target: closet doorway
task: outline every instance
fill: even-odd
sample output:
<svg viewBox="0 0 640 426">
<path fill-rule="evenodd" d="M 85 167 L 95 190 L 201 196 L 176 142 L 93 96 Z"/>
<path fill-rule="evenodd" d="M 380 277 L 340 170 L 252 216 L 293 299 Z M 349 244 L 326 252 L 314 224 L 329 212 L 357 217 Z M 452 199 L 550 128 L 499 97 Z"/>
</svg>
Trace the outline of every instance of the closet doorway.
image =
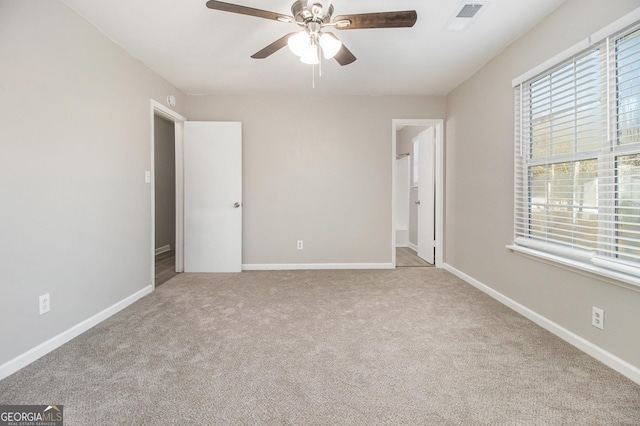
<svg viewBox="0 0 640 426">
<path fill-rule="evenodd" d="M 183 164 L 183 134 L 185 118 L 171 109 L 151 99 L 151 171 L 150 175 L 151 193 L 151 253 L 152 257 L 151 268 L 151 276 L 154 287 L 159 286 L 184 270 L 184 225 Z"/>
<path fill-rule="evenodd" d="M 156 287 L 162 284 L 177 275 L 175 258 L 176 238 L 176 177 L 175 172 L 176 168 L 175 153 L 175 123 L 155 114 L 154 119 L 154 177 L 155 227 L 154 231 L 155 239 L 155 283 Z"/>
</svg>

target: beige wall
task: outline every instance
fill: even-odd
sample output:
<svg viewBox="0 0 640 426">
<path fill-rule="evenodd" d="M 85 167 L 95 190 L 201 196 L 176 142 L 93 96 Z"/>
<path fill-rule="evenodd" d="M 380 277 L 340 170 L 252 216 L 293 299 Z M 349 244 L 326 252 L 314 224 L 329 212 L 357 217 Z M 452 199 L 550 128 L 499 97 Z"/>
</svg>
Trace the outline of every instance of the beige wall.
<svg viewBox="0 0 640 426">
<path fill-rule="evenodd" d="M 554 266 L 545 264 L 513 253 L 504 246 L 513 241 L 513 123 L 514 117 L 512 79 L 557 54 L 639 6 L 639 0 L 568 0 L 565 4 L 485 66 L 471 78 L 452 92 L 447 99 L 446 150 L 446 243 L 445 262 L 580 336 L 640 368 L 640 341 L 638 331 L 640 320 L 640 293 Z M 598 330 L 590 324 L 591 307 L 595 305 L 605 310 L 605 331 Z"/>
<path fill-rule="evenodd" d="M 346 97 L 190 96 L 188 100 L 188 118 L 194 120 L 241 121 L 243 128 L 243 264 L 391 263 L 391 176 L 392 170 L 391 127 L 392 119 L 445 118 L 445 97 Z M 296 240 L 304 240 L 304 250 L 296 250 Z"/>
<path fill-rule="evenodd" d="M 0 271 L 0 365 L 109 307 L 151 284 L 151 186 L 144 183 L 144 171 L 150 169 L 150 98 L 163 102 L 169 92 L 176 96 L 179 109 L 185 105 L 185 96 L 122 50 L 79 16 L 57 1 L 4 1 L 0 2 L 0 128 L 2 132 L 0 163 Z M 38 295 L 51 293 L 51 312 L 38 316 Z"/>
</svg>

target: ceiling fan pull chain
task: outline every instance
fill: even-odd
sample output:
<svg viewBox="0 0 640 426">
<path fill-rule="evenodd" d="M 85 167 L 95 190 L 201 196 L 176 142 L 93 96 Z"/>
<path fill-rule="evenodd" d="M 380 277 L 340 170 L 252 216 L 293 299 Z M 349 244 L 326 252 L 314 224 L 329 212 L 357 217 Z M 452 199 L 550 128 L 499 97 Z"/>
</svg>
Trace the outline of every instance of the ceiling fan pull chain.
<svg viewBox="0 0 640 426">
<path fill-rule="evenodd" d="M 316 64 L 312 65 L 312 89 L 315 89 L 315 65 Z"/>
</svg>

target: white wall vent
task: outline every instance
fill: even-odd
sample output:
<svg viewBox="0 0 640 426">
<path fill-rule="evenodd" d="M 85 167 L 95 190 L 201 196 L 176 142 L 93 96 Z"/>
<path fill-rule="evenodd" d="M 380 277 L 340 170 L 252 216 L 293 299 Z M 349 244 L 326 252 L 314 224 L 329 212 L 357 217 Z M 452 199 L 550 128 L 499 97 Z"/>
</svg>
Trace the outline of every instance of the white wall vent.
<svg viewBox="0 0 640 426">
<path fill-rule="evenodd" d="M 463 31 L 469 28 L 472 22 L 476 20 L 482 10 L 485 9 L 489 2 L 484 1 L 482 2 L 465 2 L 461 3 L 447 23 L 444 29 L 447 31 Z"/>
</svg>

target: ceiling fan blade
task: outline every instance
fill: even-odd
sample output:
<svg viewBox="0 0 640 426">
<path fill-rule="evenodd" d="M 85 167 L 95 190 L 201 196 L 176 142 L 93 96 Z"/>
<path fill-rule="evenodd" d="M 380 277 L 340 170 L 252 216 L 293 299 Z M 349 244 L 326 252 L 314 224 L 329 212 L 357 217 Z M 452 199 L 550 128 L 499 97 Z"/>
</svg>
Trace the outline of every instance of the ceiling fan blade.
<svg viewBox="0 0 640 426">
<path fill-rule="evenodd" d="M 344 66 L 350 64 L 356 60 L 357 59 L 349 49 L 345 47 L 344 43 L 341 48 L 338 52 L 334 57 L 335 60 L 342 66 Z"/>
<path fill-rule="evenodd" d="M 335 23 L 342 21 L 349 21 L 351 24 L 343 26 L 338 24 L 334 27 L 339 30 L 363 29 L 370 28 L 395 28 L 412 27 L 415 23 L 417 19 L 417 14 L 415 10 L 409 11 L 398 11 L 345 15 L 338 16 L 332 21 Z"/>
<path fill-rule="evenodd" d="M 207 7 L 211 9 L 235 13 L 284 22 L 292 22 L 294 21 L 293 17 L 277 13 L 229 3 L 227 3 L 215 0 L 209 0 L 206 4 Z"/>
<path fill-rule="evenodd" d="M 253 55 L 250 57 L 256 59 L 262 59 L 266 58 L 282 48 L 287 45 L 288 38 L 297 33 L 290 33 L 275 41 Z"/>
</svg>

